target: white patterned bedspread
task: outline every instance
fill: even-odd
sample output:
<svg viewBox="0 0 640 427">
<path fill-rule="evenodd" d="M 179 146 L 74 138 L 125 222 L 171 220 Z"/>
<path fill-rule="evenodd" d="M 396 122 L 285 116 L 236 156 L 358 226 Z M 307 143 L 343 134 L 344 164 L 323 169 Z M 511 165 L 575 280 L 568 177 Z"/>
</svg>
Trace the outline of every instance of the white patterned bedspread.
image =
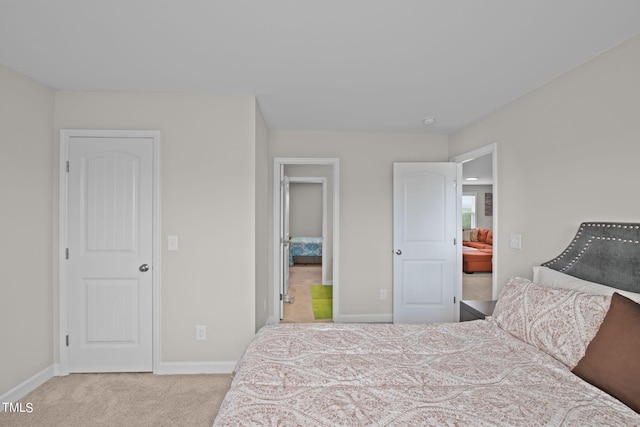
<svg viewBox="0 0 640 427">
<path fill-rule="evenodd" d="M 640 415 L 615 399 L 577 377 L 564 365 L 550 356 L 510 335 L 490 321 L 421 325 L 363 324 L 285 324 L 268 326 L 260 330 L 238 363 L 234 379 L 213 426 L 413 426 L 436 425 L 485 426 L 640 426 Z"/>
</svg>

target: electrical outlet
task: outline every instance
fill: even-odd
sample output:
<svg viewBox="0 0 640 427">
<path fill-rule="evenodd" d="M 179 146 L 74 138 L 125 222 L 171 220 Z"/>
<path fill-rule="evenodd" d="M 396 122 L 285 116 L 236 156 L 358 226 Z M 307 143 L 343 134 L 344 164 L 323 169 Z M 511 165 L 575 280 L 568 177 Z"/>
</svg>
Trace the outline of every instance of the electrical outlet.
<svg viewBox="0 0 640 427">
<path fill-rule="evenodd" d="M 206 340 L 206 325 L 196 325 L 196 340 Z"/>
<path fill-rule="evenodd" d="M 380 299 L 383 300 L 387 298 L 387 290 L 385 289 L 380 289 Z"/>
</svg>

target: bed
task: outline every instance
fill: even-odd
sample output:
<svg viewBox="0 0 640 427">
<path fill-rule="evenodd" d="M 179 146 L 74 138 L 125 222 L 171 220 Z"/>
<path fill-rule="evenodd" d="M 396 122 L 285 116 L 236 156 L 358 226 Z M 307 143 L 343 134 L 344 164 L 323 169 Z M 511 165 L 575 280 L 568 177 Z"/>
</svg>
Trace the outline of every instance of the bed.
<svg viewBox="0 0 640 427">
<path fill-rule="evenodd" d="M 638 368 L 640 309 L 629 297 L 639 302 L 640 224 L 584 223 L 566 252 L 534 270 L 534 281 L 514 276 L 504 286 L 492 317 L 470 322 L 417 325 L 411 324 L 285 324 L 264 327 L 256 335 L 237 365 L 232 385 L 222 405 L 213 425 L 390 426 L 435 425 L 512 426 L 518 425 L 557 426 L 636 426 L 640 425 L 640 372 Z M 613 284 L 601 270 L 612 269 Z M 584 278 L 602 277 L 599 285 Z M 605 384 L 612 377 L 621 384 Z"/>
<path fill-rule="evenodd" d="M 292 266 L 296 263 L 313 263 L 315 264 L 322 263 L 322 251 L 323 237 L 291 237 L 289 248 L 290 248 L 289 261 L 290 266 Z"/>
</svg>

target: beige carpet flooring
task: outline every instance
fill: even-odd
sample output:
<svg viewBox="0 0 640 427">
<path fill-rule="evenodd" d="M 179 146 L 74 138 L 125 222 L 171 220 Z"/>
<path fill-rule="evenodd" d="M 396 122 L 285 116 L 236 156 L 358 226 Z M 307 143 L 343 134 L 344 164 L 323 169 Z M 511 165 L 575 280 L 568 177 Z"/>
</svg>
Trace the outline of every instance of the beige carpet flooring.
<svg viewBox="0 0 640 427">
<path fill-rule="evenodd" d="M 23 427 L 59 426 L 72 427 L 114 426 L 118 427 L 133 426 L 211 426 L 231 382 L 232 375 L 155 375 L 148 373 L 120 373 L 116 374 L 73 374 L 63 377 L 54 377 L 19 401 L 25 409 L 28 402 L 33 409 L 32 413 L 0 412 L 0 426 Z"/>
<path fill-rule="evenodd" d="M 471 274 L 463 273 L 463 293 L 462 300 L 492 300 L 492 273 L 481 273 L 477 272 Z"/>
<path fill-rule="evenodd" d="M 289 290 L 288 295 L 294 298 L 294 303 L 283 303 L 283 318 L 280 323 L 331 323 L 332 319 L 324 319 L 316 320 L 314 317 L 311 300 L 310 284 L 320 284 L 322 279 L 322 272 L 320 264 L 299 264 L 290 267 L 289 278 Z"/>
</svg>

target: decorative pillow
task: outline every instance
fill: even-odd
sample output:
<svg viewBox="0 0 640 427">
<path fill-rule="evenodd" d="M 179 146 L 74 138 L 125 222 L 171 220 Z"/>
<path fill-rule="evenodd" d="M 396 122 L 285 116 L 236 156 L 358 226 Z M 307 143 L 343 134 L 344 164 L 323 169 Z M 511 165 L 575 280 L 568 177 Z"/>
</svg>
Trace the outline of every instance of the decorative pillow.
<svg viewBox="0 0 640 427">
<path fill-rule="evenodd" d="M 584 280 L 546 267 L 538 266 L 533 266 L 533 282 L 546 286 L 557 287 L 576 290 L 587 293 L 601 295 L 606 295 L 610 296 L 615 292 L 627 297 L 636 302 L 640 303 L 640 293 L 636 293 L 628 291 L 624 291 L 597 283 Z"/>
<path fill-rule="evenodd" d="M 489 229 L 485 243 L 492 245 L 493 245 L 493 231 Z"/>
<path fill-rule="evenodd" d="M 478 228 L 478 234 L 477 238 L 478 242 L 486 242 L 487 235 L 489 230 L 487 229 L 480 228 L 479 230 Z"/>
<path fill-rule="evenodd" d="M 572 372 L 586 381 L 608 393 L 640 414 L 640 305 L 618 293 L 614 293 L 611 300 L 611 304 L 602 324 L 595 336 L 587 348 L 585 355 L 574 368 Z"/>
<path fill-rule="evenodd" d="M 469 242 L 471 239 L 471 230 L 463 230 L 463 242 Z"/>
<path fill-rule="evenodd" d="M 587 294 L 577 291 L 541 286 L 523 278 L 513 277 L 504 287 L 500 295 L 492 317 L 496 324 L 516 337 L 536 347 L 562 362 L 572 369 L 584 355 L 588 344 L 594 337 L 607 312 L 611 297 Z"/>
<path fill-rule="evenodd" d="M 478 240 L 478 229 L 471 229 L 470 232 L 471 241 L 473 242 L 477 242 Z"/>
</svg>

